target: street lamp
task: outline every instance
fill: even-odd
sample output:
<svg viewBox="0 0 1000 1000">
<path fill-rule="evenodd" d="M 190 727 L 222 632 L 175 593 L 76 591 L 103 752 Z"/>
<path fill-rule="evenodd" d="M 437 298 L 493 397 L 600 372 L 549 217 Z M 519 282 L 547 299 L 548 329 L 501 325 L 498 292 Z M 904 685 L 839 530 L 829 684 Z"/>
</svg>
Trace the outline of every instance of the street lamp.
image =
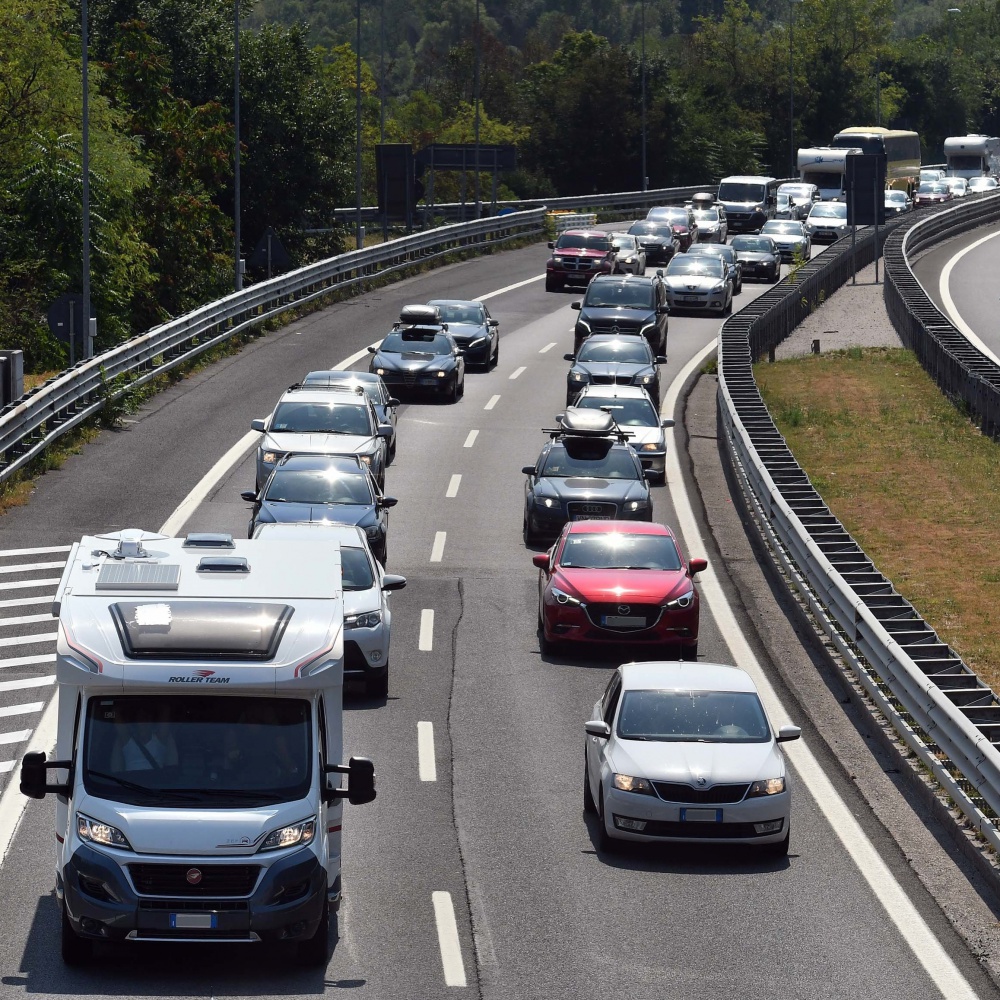
<svg viewBox="0 0 1000 1000">
<path fill-rule="evenodd" d="M 949 18 L 949 29 L 950 43 L 953 50 L 954 48 L 954 30 L 952 26 L 954 22 L 952 18 Z M 949 15 L 962 14 L 962 9 L 953 7 L 946 10 Z"/>
<path fill-rule="evenodd" d="M 235 263 L 234 288 L 237 293 L 242 289 L 241 226 L 240 181 L 240 48 L 239 41 L 240 1 L 235 0 L 234 7 L 234 117 L 235 139 L 234 172 L 234 257 Z"/>
<path fill-rule="evenodd" d="M 646 7 L 645 0 L 642 0 L 641 5 L 641 189 L 644 193 L 648 188 L 647 165 L 647 130 L 646 107 L 646 58 L 645 11 Z"/>
<path fill-rule="evenodd" d="M 790 171 L 789 176 L 794 177 L 797 169 L 796 165 L 794 131 L 794 89 L 793 66 L 793 37 L 794 15 L 794 4 L 803 2 L 803 0 L 788 0 L 789 4 L 789 98 L 790 106 L 789 125 L 790 157 Z"/>
<path fill-rule="evenodd" d="M 84 356 L 88 358 L 93 355 L 93 342 L 91 336 L 90 237 L 89 136 L 89 99 L 88 16 L 87 0 L 82 0 L 81 7 L 82 49 L 82 247 L 82 316 Z M 72 353 L 72 325 L 70 349 Z"/>
<path fill-rule="evenodd" d="M 362 200 L 361 182 L 362 170 L 362 140 L 361 117 L 361 0 L 357 0 L 356 11 L 356 172 L 356 248 L 361 250 L 363 239 L 363 230 L 361 222 Z"/>
<path fill-rule="evenodd" d="M 480 28 L 480 0 L 476 0 L 475 43 L 474 94 L 475 111 L 474 126 L 474 141 L 475 145 L 474 164 L 475 172 L 474 181 L 475 218 L 481 218 L 481 199 L 479 166 L 480 160 L 480 69 L 481 51 Z"/>
</svg>

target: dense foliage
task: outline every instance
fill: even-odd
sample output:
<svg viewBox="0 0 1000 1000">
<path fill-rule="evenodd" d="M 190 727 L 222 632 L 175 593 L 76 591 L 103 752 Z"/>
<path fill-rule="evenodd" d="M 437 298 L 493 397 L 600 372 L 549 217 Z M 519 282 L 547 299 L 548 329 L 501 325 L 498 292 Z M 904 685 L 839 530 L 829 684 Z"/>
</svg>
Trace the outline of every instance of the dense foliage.
<svg viewBox="0 0 1000 1000">
<path fill-rule="evenodd" d="M 652 187 L 708 181 L 731 172 L 790 173 L 797 146 L 824 143 L 843 126 L 880 123 L 920 131 L 927 161 L 940 161 L 943 137 L 973 131 L 1000 133 L 1000 0 L 972 0 L 958 11 L 899 0 L 582 0 L 361 0 L 362 201 L 375 203 L 374 147 L 377 142 L 472 142 L 475 132 L 475 68 L 480 63 L 480 140 L 518 146 L 519 168 L 502 176 L 499 197 L 538 197 L 640 188 L 645 108 L 646 174 Z M 233 280 L 233 120 L 234 0 L 91 0 L 92 288 L 102 348 L 230 290 Z M 338 248 L 332 208 L 354 203 L 356 0 L 245 0 L 241 0 L 241 212 L 244 256 L 271 226 L 298 262 Z M 80 291 L 81 119 L 79 0 L 5 0 L 0 6 L 0 345 L 24 347 L 30 370 L 59 366 L 67 354 L 45 328 L 46 307 L 60 294 Z M 435 201 L 471 197 L 472 180 L 442 173 L 435 179 Z M 306 230 L 332 230 L 331 236 L 306 236 Z"/>
</svg>

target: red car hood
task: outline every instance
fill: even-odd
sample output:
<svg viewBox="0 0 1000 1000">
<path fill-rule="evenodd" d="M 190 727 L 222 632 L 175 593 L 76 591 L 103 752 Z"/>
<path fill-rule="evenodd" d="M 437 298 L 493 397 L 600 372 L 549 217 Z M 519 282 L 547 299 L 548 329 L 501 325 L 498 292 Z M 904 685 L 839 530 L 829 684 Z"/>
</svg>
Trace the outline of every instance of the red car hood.
<svg viewBox="0 0 1000 1000">
<path fill-rule="evenodd" d="M 602 258 L 607 255 L 607 251 L 603 251 L 584 248 L 567 248 L 563 249 L 557 248 L 553 251 L 553 255 L 565 256 L 597 258 Z"/>
<path fill-rule="evenodd" d="M 588 603 L 629 601 L 635 603 L 658 603 L 690 588 L 690 581 L 685 571 L 630 570 L 612 569 L 575 569 L 559 568 L 555 575 L 555 585 L 572 593 L 580 599 Z"/>
</svg>

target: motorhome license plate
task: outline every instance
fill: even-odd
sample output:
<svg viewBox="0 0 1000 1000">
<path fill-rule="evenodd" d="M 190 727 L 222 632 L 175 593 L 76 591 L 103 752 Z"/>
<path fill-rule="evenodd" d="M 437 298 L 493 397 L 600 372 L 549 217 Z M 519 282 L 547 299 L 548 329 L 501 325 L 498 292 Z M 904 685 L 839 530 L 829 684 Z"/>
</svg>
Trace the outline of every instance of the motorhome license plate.
<svg viewBox="0 0 1000 1000">
<path fill-rule="evenodd" d="M 213 913 L 171 913 L 170 918 L 170 925 L 172 929 L 188 929 L 192 930 L 215 929 L 217 916 Z"/>
<path fill-rule="evenodd" d="M 680 820 L 683 822 L 722 822 L 723 809 L 680 808 Z"/>
<path fill-rule="evenodd" d="M 646 628 L 646 619 L 643 617 L 621 616 L 610 616 L 606 615 L 602 617 L 602 622 L 605 626 L 623 628 Z"/>
</svg>

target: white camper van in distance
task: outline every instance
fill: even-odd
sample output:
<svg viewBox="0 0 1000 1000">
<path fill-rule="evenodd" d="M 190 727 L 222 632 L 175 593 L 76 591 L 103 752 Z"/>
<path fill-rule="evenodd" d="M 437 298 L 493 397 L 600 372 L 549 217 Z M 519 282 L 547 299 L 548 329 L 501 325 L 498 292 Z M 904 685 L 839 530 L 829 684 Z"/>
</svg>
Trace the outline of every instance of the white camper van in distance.
<svg viewBox="0 0 1000 1000">
<path fill-rule="evenodd" d="M 846 201 L 846 187 L 847 155 L 852 154 L 860 154 L 862 150 L 858 148 L 811 147 L 798 149 L 797 162 L 801 181 L 816 185 L 819 189 L 823 201 Z"/>
<path fill-rule="evenodd" d="M 361 804 L 375 798 L 373 766 L 362 757 L 342 766 L 343 609 L 339 544 L 328 539 L 236 540 L 227 535 L 189 535 L 185 540 L 132 530 L 81 539 L 71 550 L 52 608 L 59 621 L 57 652 L 58 727 L 55 760 L 29 752 L 21 765 L 21 792 L 33 798 L 56 794 L 56 888 L 62 903 L 62 954 L 70 965 L 86 962 L 98 941 L 295 942 L 305 963 L 327 963 L 329 917 L 340 901 L 342 799 Z"/>
<path fill-rule="evenodd" d="M 969 135 L 957 137 L 949 137 L 944 140 L 943 149 L 946 162 L 946 174 L 950 177 L 964 177 L 968 179 L 975 177 L 997 175 L 1000 171 L 1000 138 L 981 135 Z"/>
</svg>

